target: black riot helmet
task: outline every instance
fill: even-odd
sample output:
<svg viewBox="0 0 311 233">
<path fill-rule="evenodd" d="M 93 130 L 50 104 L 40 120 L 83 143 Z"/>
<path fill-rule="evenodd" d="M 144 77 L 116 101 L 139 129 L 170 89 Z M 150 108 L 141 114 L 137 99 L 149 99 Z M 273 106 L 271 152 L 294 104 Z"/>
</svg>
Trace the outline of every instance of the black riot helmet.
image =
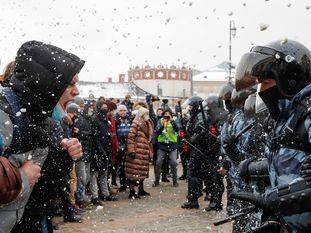
<svg viewBox="0 0 311 233">
<path fill-rule="evenodd" d="M 198 96 L 195 96 L 191 97 L 187 100 L 189 100 L 188 105 L 189 105 L 195 108 L 198 108 L 203 101 L 204 100 L 200 97 Z"/>
<path fill-rule="evenodd" d="M 201 97 L 197 96 L 193 96 L 188 99 L 187 99 L 183 105 L 185 105 L 185 104 L 192 107 L 191 108 L 189 111 L 191 116 L 196 116 L 199 111 L 200 105 L 203 101 L 203 99 Z"/>
<path fill-rule="evenodd" d="M 223 101 L 221 101 L 219 97 L 215 95 L 212 95 L 203 101 L 203 107 L 207 107 L 207 111 L 210 117 L 211 123 L 214 124 L 220 123 L 221 126 L 225 121 L 227 117 L 227 110 L 226 112 L 223 105 Z"/>
<path fill-rule="evenodd" d="M 236 86 L 237 90 L 246 89 L 254 85 L 256 81 L 261 82 L 266 79 L 275 79 L 277 87 L 280 93 L 285 97 L 290 99 L 311 81 L 311 54 L 308 48 L 298 42 L 290 40 L 279 40 L 274 42 L 270 43 L 265 46 L 256 46 L 252 48 L 250 52 L 243 55 L 237 67 L 235 79 L 236 81 Z"/>
<path fill-rule="evenodd" d="M 231 103 L 231 95 L 234 88 L 234 85 L 230 82 L 229 82 L 222 86 L 222 87 L 219 93 L 219 99 L 224 102 L 226 109 L 227 110 L 231 113 L 233 109 Z"/>
<path fill-rule="evenodd" d="M 203 105 L 203 106 L 207 106 L 208 109 L 212 109 L 217 108 L 223 105 L 218 96 L 214 95 L 209 96 L 207 99 L 204 100 Z"/>
</svg>

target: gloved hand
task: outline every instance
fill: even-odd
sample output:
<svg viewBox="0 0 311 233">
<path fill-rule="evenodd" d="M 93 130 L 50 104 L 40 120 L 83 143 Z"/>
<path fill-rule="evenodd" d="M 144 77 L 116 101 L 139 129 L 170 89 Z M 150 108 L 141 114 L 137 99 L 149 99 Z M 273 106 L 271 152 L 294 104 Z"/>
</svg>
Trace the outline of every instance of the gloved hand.
<svg viewBox="0 0 311 233">
<path fill-rule="evenodd" d="M 240 192 L 235 192 L 233 191 L 230 195 L 230 197 L 236 199 L 249 202 L 259 208 L 264 210 L 267 214 L 279 216 L 280 215 L 287 216 L 292 215 L 299 214 L 311 211 L 311 200 L 310 202 L 311 194 L 311 188 L 308 180 L 302 179 L 298 181 L 287 185 L 282 185 L 274 187 L 271 191 L 262 196 L 262 195 L 252 193 Z"/>
<path fill-rule="evenodd" d="M 305 160 L 302 165 L 301 170 L 300 172 L 302 177 L 305 179 L 311 178 L 311 156 L 308 156 Z"/>
<path fill-rule="evenodd" d="M 136 153 L 134 152 L 130 152 L 128 155 L 130 158 L 135 159 L 136 155 Z"/>
<path fill-rule="evenodd" d="M 247 182 L 249 180 L 249 176 L 248 172 L 249 168 L 248 169 L 249 164 L 255 160 L 255 157 L 251 157 L 247 159 L 240 162 L 239 166 L 239 170 L 240 170 L 239 174 L 242 179 Z"/>
<path fill-rule="evenodd" d="M 238 139 L 234 136 L 236 135 L 232 135 L 230 136 L 229 136 L 225 138 L 224 139 L 224 146 L 229 147 L 237 146 L 235 145 L 238 143 Z"/>
</svg>

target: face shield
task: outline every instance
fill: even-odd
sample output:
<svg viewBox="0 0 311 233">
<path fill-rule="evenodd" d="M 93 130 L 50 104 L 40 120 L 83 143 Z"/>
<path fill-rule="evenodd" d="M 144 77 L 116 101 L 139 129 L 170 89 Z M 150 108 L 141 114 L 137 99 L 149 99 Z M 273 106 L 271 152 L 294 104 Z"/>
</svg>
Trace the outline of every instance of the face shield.
<svg viewBox="0 0 311 233">
<path fill-rule="evenodd" d="M 188 106 L 190 102 L 190 100 L 189 99 L 185 100 L 181 105 L 181 108 L 184 109 L 186 109 Z"/>
<path fill-rule="evenodd" d="M 261 84 L 258 84 L 257 88 L 256 99 L 255 106 L 255 110 L 256 114 L 260 113 L 266 110 L 268 110 L 265 104 L 259 95 L 258 92 L 260 90 L 261 86 Z"/>
<path fill-rule="evenodd" d="M 243 55 L 237 67 L 236 72 L 235 78 L 236 82 L 236 88 L 239 92 L 239 90 L 248 89 L 264 79 L 270 78 L 274 78 L 271 67 L 280 60 L 280 61 L 284 58 L 284 54 L 281 53 L 271 48 L 259 46 L 255 46 L 257 47 L 252 48 L 250 52 Z"/>
<path fill-rule="evenodd" d="M 252 93 L 254 94 L 249 95 L 245 101 L 244 106 L 244 113 L 246 118 L 251 118 L 255 116 L 256 110 L 255 112 L 256 100 L 256 93 Z"/>
<path fill-rule="evenodd" d="M 223 86 L 219 93 L 219 98 L 222 100 L 230 100 L 231 98 L 231 94 L 234 88 L 233 84 L 229 82 Z"/>
<path fill-rule="evenodd" d="M 211 109 L 219 107 L 221 105 L 219 99 L 219 97 L 217 96 L 212 95 L 214 96 L 209 96 L 208 98 L 204 100 L 202 104 L 203 104 L 203 108 L 206 108 Z"/>
<path fill-rule="evenodd" d="M 204 110 L 208 110 L 209 108 L 208 104 L 206 100 L 205 99 L 202 103 L 202 106 Z"/>
</svg>

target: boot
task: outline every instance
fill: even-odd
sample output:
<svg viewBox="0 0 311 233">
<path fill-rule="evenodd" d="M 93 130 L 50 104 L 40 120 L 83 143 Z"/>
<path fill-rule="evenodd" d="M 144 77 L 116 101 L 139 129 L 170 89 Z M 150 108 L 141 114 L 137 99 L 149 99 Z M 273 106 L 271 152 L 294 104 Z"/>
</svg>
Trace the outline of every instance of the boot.
<svg viewBox="0 0 311 233">
<path fill-rule="evenodd" d="M 214 202 L 210 203 L 208 207 L 204 209 L 206 212 L 211 211 L 221 211 L 222 209 L 222 205 Z"/>
<path fill-rule="evenodd" d="M 111 195 L 105 196 L 104 194 L 102 197 L 101 195 L 101 200 L 104 201 L 116 201 L 119 200 L 115 197 Z"/>
<path fill-rule="evenodd" d="M 67 214 L 65 215 L 64 216 L 64 222 L 81 223 L 82 223 L 82 219 L 74 216 L 74 214 Z"/>
<path fill-rule="evenodd" d="M 101 200 L 98 199 L 100 198 L 95 198 L 91 199 L 91 202 L 94 206 L 103 205 L 103 202 L 102 204 Z"/>
<path fill-rule="evenodd" d="M 129 195 L 129 199 L 139 199 L 140 197 L 136 194 L 134 189 L 132 189 L 131 191 L 130 189 Z"/>
<path fill-rule="evenodd" d="M 184 174 L 180 176 L 179 179 L 180 180 L 185 180 L 186 179 L 186 175 Z"/>
<path fill-rule="evenodd" d="M 126 190 L 126 186 L 120 186 L 119 190 L 117 191 L 121 192 L 125 192 Z"/>
<path fill-rule="evenodd" d="M 138 195 L 141 196 L 150 196 L 150 193 L 146 192 L 144 189 L 143 182 L 140 182 L 139 184 Z"/>
<path fill-rule="evenodd" d="M 199 209 L 199 205 L 198 202 L 194 202 L 186 201 L 181 207 L 181 208 L 188 209 Z"/>
<path fill-rule="evenodd" d="M 152 187 L 158 187 L 159 185 L 159 181 L 155 181 L 152 185 Z"/>
<path fill-rule="evenodd" d="M 162 182 L 170 182 L 170 181 L 166 176 L 162 176 Z"/>
</svg>

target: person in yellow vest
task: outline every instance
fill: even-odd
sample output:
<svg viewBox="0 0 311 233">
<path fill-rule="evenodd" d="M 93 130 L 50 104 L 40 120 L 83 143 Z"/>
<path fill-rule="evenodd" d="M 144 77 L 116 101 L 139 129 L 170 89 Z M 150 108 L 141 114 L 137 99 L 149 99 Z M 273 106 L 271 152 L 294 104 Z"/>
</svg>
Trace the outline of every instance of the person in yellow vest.
<svg viewBox="0 0 311 233">
<path fill-rule="evenodd" d="M 178 186 L 177 179 L 177 159 L 178 137 L 178 133 L 180 127 L 176 117 L 173 117 L 170 109 L 165 109 L 162 114 L 162 118 L 159 119 L 155 130 L 157 143 L 158 147 L 156 165 L 156 174 L 155 181 L 153 185 L 155 187 L 159 185 L 159 183 L 162 167 L 163 162 L 166 156 L 168 156 L 170 161 L 171 170 L 173 178 L 173 186 L 176 187 Z"/>
</svg>

